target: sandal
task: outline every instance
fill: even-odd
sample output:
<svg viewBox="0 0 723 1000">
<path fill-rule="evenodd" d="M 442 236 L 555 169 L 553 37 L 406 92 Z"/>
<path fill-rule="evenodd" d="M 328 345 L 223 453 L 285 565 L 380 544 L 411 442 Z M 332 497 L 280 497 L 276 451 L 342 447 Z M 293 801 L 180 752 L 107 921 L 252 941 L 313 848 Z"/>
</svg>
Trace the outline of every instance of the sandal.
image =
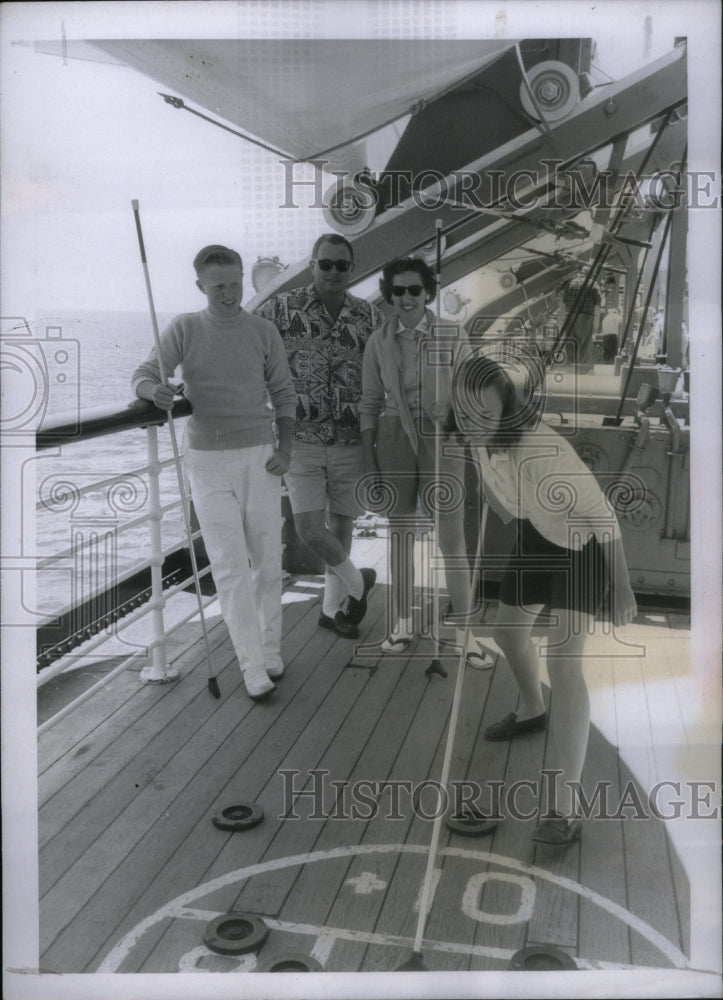
<svg viewBox="0 0 723 1000">
<path fill-rule="evenodd" d="M 490 669 L 495 666 L 496 654 L 483 645 L 481 641 L 472 633 L 457 626 L 456 628 L 455 651 L 458 656 L 461 652 L 462 648 L 466 641 L 465 664 L 475 669 L 482 670 Z"/>
<path fill-rule="evenodd" d="M 400 654 L 404 652 L 411 643 L 411 638 L 399 635 L 397 636 L 392 635 L 382 641 L 381 647 L 384 652 L 395 654 Z"/>
<path fill-rule="evenodd" d="M 495 660 L 493 654 L 487 649 L 476 639 L 472 637 L 466 653 L 466 665 L 475 669 L 482 670 L 488 670 L 495 666 Z"/>
<path fill-rule="evenodd" d="M 540 819 L 531 839 L 536 842 L 554 846 L 567 847 L 581 838 L 582 820 L 578 818 L 567 818 L 557 814 L 553 814 Z"/>
</svg>

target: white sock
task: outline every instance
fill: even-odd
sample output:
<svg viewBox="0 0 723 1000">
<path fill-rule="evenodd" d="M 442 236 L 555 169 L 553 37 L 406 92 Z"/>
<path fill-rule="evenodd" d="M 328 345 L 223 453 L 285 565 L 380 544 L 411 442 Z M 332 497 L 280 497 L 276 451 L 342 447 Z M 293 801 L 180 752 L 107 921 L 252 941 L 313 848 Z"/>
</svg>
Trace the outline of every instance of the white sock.
<svg viewBox="0 0 723 1000">
<path fill-rule="evenodd" d="M 407 618 L 399 618 L 392 631 L 392 636 L 396 636 L 409 637 L 413 635 L 413 621 L 411 617 Z"/>
<path fill-rule="evenodd" d="M 358 599 L 362 597 L 364 590 L 364 581 L 360 571 L 352 562 L 348 556 L 341 564 L 329 568 L 338 576 L 345 585 L 350 596 Z"/>
<path fill-rule="evenodd" d="M 327 568 L 325 575 L 322 611 L 327 616 L 333 618 L 337 612 L 341 609 L 343 602 L 346 598 L 347 592 L 342 581 L 339 576 Z"/>
</svg>

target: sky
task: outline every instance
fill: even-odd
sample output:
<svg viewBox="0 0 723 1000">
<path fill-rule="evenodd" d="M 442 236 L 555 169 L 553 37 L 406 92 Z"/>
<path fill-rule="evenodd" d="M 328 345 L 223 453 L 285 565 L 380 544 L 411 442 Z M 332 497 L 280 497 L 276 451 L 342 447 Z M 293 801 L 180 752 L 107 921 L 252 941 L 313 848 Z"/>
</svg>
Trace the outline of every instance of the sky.
<svg viewBox="0 0 723 1000">
<path fill-rule="evenodd" d="M 675 35 L 702 31 L 693 14 L 696 4 L 604 2 L 595 6 L 576 1 L 528 3 L 518 0 L 502 5 L 462 0 L 441 5 L 424 0 L 395 0 L 390 4 L 304 0 L 299 4 L 269 2 L 265 4 L 225 3 L 14 3 L 0 6 L 2 21 L 2 315 L 33 315 L 36 311 L 78 309 L 144 309 L 146 296 L 130 200 L 139 199 L 156 309 L 172 313 L 201 307 L 188 265 L 199 246 L 218 241 L 238 247 L 248 265 L 261 255 L 278 255 L 285 265 L 299 260 L 318 234 L 328 228 L 319 209 L 280 213 L 284 181 L 278 158 L 164 103 L 156 93 L 160 86 L 130 68 L 61 58 L 33 51 L 33 40 L 93 37 L 276 37 L 301 31 L 329 37 L 535 37 L 535 33 L 590 36 L 597 40 L 596 65 L 616 80 L 672 48 Z M 712 45 L 702 37 L 700 54 L 714 56 Z M 645 36 L 645 17 L 652 17 L 651 31 Z M 709 13 L 714 5 L 704 2 L 697 6 Z M 248 280 L 246 299 L 254 293 Z"/>
</svg>

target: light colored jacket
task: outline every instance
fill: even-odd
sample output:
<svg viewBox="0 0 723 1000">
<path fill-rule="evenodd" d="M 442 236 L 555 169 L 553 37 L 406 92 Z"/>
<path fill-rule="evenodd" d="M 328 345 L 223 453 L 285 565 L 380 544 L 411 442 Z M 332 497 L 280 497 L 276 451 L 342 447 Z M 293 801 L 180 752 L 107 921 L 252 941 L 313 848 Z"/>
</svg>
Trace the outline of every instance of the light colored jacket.
<svg viewBox="0 0 723 1000">
<path fill-rule="evenodd" d="M 362 371 L 362 394 L 359 404 L 360 424 L 361 430 L 376 429 L 379 416 L 388 406 L 388 399 L 392 402 L 391 409 L 398 413 L 403 428 L 416 452 L 418 439 L 414 416 L 410 410 L 403 386 L 402 357 L 398 339 L 399 318 L 395 315 L 385 321 L 371 336 L 364 351 Z M 455 342 L 443 338 L 440 343 L 440 350 L 429 351 L 436 320 L 430 310 L 425 310 L 430 335 L 423 336 L 420 342 L 420 407 L 433 423 L 436 417 L 444 418 L 451 405 L 451 387 Z"/>
</svg>

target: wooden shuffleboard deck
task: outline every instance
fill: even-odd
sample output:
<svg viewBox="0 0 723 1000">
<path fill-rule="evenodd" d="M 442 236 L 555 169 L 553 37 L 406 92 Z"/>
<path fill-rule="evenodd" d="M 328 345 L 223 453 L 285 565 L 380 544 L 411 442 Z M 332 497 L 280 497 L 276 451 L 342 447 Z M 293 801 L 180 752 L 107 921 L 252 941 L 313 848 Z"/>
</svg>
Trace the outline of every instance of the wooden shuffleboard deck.
<svg viewBox="0 0 723 1000">
<path fill-rule="evenodd" d="M 403 655 L 384 654 L 379 646 L 388 626 L 384 552 L 378 543 L 357 541 L 356 559 L 380 571 L 357 644 L 319 628 L 321 578 L 293 578 L 285 592 L 283 646 L 287 670 L 275 693 L 260 704 L 248 700 L 225 627 L 218 616 L 209 616 L 212 656 L 223 698 L 208 695 L 200 626 L 191 620 L 172 640 L 174 663 L 182 675 L 174 685 L 142 686 L 136 670 L 126 671 L 43 733 L 39 740 L 40 917 L 41 969 L 54 972 L 252 971 L 271 956 L 302 951 L 330 971 L 391 971 L 409 956 L 416 931 L 458 662 L 453 652 L 443 656 L 448 678 L 425 674 L 436 649 L 429 635 L 421 635 Z M 502 971 L 519 948 L 547 944 L 567 952 L 581 968 L 686 967 L 690 950 L 690 891 L 686 872 L 661 818 L 588 820 L 581 841 L 565 851 L 532 843 L 533 801 L 520 785 L 520 816 L 504 815 L 491 835 L 470 838 L 441 825 L 424 938 L 426 966 L 439 971 Z M 646 789 L 620 755 L 632 727 L 654 763 L 655 745 L 672 734 L 659 717 L 665 684 L 675 705 L 675 668 L 665 656 L 620 651 L 596 636 L 586 669 L 595 716 L 609 722 L 592 727 L 583 785 L 590 793 L 603 781 L 613 802 L 634 787 L 645 801 Z M 484 793 L 536 780 L 545 760 L 546 732 L 505 743 L 484 741 L 484 728 L 515 707 L 516 690 L 506 662 L 497 653 L 493 670 L 465 669 L 463 694 L 451 759 L 450 782 L 477 784 Z M 211 918 L 230 911 L 260 915 L 272 930 L 259 956 L 222 957 L 204 946 L 203 929 Z M 241 801 L 263 806 L 265 822 L 241 834 L 217 830 L 212 814 Z M 648 630 L 643 616 L 631 629 L 684 650 L 687 622 L 667 620 Z M 495 608 L 484 606 L 478 630 L 488 635 Z M 686 735 L 678 708 L 671 723 L 678 738 Z M 643 657 L 655 682 L 646 690 Z M 430 595 L 419 593 L 421 612 Z"/>
</svg>

